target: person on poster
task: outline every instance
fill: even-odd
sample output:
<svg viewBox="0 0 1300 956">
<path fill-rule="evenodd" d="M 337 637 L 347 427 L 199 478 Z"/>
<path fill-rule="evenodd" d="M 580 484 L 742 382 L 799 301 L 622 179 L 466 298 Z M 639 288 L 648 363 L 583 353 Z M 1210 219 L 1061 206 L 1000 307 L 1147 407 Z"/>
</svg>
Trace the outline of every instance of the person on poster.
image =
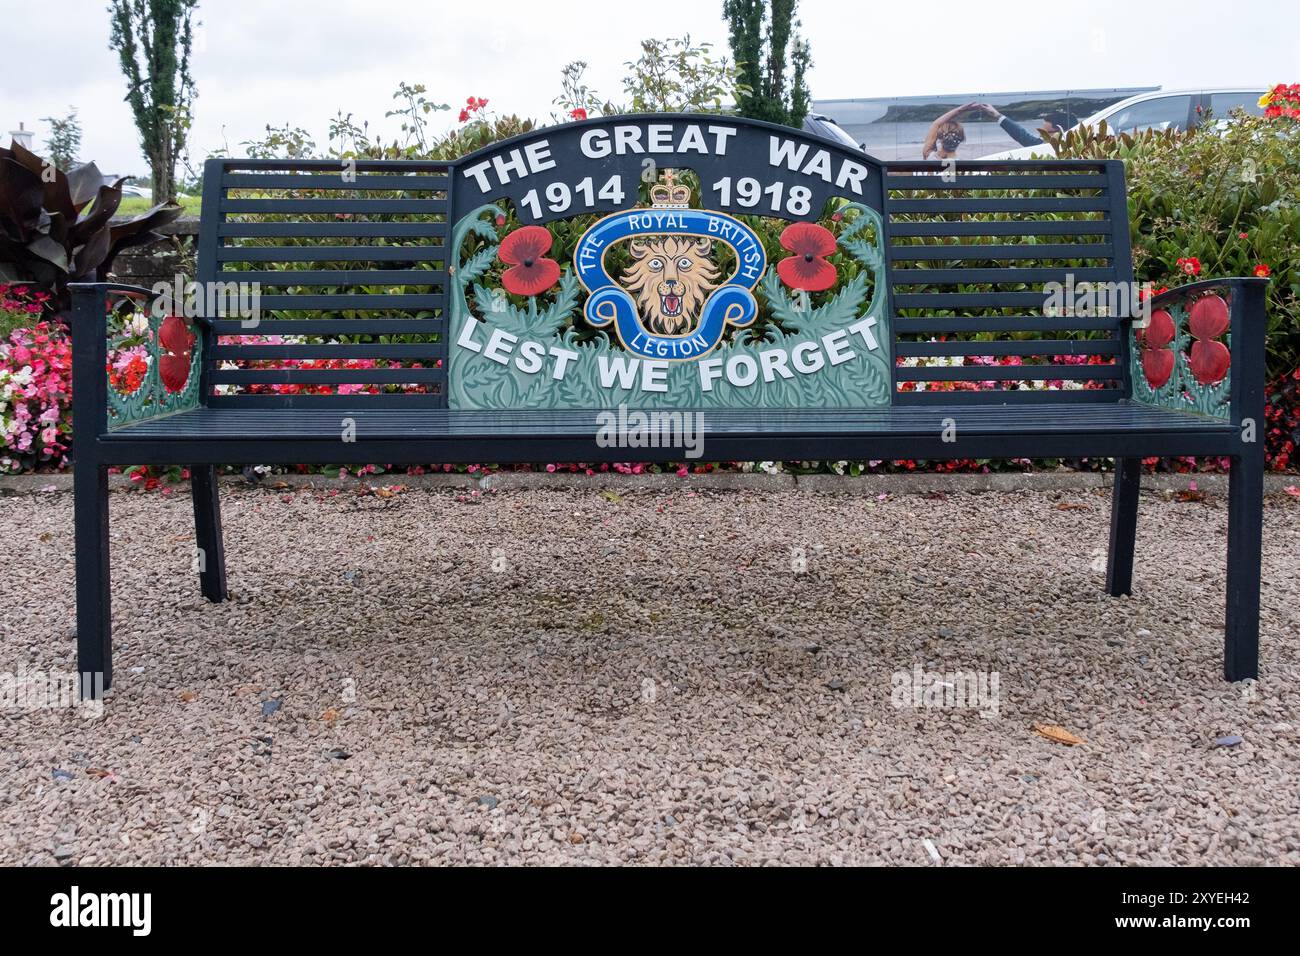
<svg viewBox="0 0 1300 956">
<path fill-rule="evenodd" d="M 956 119 L 958 115 L 975 107 L 974 103 L 968 103 L 949 110 L 934 120 L 928 130 L 922 151 L 922 159 L 928 159 L 932 152 L 936 153 L 936 158 L 942 160 L 955 157 L 960 146 L 966 139 L 964 128 Z"/>
<path fill-rule="evenodd" d="M 1009 136 L 1022 146 L 1032 146 L 1044 144 L 1046 136 L 1064 134 L 1073 124 L 1068 114 L 1056 110 L 1045 115 L 1037 133 L 1004 115 L 995 107 L 986 103 L 971 103 L 967 107 L 983 113 L 998 124 Z"/>
</svg>

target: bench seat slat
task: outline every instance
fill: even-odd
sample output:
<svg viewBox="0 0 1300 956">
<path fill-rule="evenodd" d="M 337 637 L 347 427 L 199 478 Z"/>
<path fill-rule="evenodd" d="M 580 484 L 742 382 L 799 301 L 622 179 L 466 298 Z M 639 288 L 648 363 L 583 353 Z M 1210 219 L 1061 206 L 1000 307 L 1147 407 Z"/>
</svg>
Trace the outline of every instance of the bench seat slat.
<svg viewBox="0 0 1300 956">
<path fill-rule="evenodd" d="M 554 410 L 473 411 L 403 407 L 384 409 L 366 405 L 365 396 L 346 396 L 344 404 L 317 408 L 202 408 L 124 426 L 112 431 L 106 441 L 125 439 L 240 438 L 264 436 L 268 438 L 338 440 L 340 407 L 356 419 L 358 439 L 470 436 L 561 436 L 594 438 L 599 426 L 596 411 Z M 965 406 L 960 401 L 961 392 L 933 393 L 958 413 L 963 434 L 1110 434 L 1120 430 L 1161 434 L 1189 431 L 1232 435 L 1233 424 L 1201 416 L 1112 400 L 1083 406 L 1041 404 Z M 897 406 L 890 408 L 850 410 L 763 410 L 745 409 L 705 410 L 703 421 L 706 435 L 800 436 L 869 434 L 935 436 L 943 430 L 944 407 Z M 1005 393 L 1033 399 L 1057 393 L 1021 391 Z M 1106 395 L 1100 391 L 1074 393 L 1080 395 Z M 399 400 L 423 396 L 388 396 Z"/>
</svg>

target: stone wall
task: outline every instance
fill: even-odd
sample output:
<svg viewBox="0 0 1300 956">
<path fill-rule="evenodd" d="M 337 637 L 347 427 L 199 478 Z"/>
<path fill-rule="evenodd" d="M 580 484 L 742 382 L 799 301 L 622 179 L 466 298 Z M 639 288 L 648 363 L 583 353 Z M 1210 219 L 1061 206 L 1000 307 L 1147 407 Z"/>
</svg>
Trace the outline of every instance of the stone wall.
<svg viewBox="0 0 1300 956">
<path fill-rule="evenodd" d="M 113 276 L 117 281 L 149 288 L 160 282 L 172 283 L 179 272 L 191 278 L 194 273 L 199 221 L 198 217 L 184 217 L 158 230 L 165 237 L 155 242 L 127 249 L 117 256 L 113 268 Z"/>
</svg>

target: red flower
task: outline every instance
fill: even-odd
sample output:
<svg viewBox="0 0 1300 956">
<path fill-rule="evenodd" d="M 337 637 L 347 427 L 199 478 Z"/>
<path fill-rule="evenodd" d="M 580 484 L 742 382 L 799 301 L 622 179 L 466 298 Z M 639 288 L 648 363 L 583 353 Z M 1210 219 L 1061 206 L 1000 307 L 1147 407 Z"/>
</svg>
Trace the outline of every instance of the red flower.
<svg viewBox="0 0 1300 956">
<path fill-rule="evenodd" d="M 1226 302 L 1218 295 L 1209 295 L 1198 300 L 1191 308 L 1188 319 L 1189 329 L 1195 341 L 1191 347 L 1189 365 L 1196 381 L 1204 386 L 1222 381 L 1230 368 L 1230 351 L 1220 342 L 1215 340 L 1229 328 L 1229 310 Z"/>
<path fill-rule="evenodd" d="M 1177 259 L 1177 266 L 1186 274 L 1195 276 L 1200 274 L 1201 270 L 1201 264 L 1198 258 L 1194 257 L 1187 257 Z"/>
<path fill-rule="evenodd" d="M 1265 264 L 1261 263 L 1256 265 L 1254 272 L 1255 277 L 1262 277 L 1266 278 L 1270 276 L 1271 272 L 1270 268 Z"/>
<path fill-rule="evenodd" d="M 458 121 L 462 123 L 466 122 L 469 119 L 470 115 L 467 109 L 461 109 L 458 117 Z"/>
<path fill-rule="evenodd" d="M 573 120 L 586 120 L 588 117 L 587 109 L 579 107 L 571 110 L 569 114 Z"/>
<path fill-rule="evenodd" d="M 1146 379 L 1152 388 L 1160 388 L 1168 382 L 1173 372 L 1175 361 L 1174 353 L 1168 347 L 1175 337 L 1175 328 L 1171 315 L 1165 310 L 1158 310 L 1152 313 L 1148 326 L 1138 332 L 1137 336 L 1142 347 L 1140 357 Z"/>
<path fill-rule="evenodd" d="M 166 392 L 177 392 L 184 388 L 189 377 L 193 347 L 196 337 L 189 329 L 185 320 L 176 316 L 168 316 L 161 324 L 158 339 L 160 345 L 164 351 L 159 360 L 159 372 Z"/>
<path fill-rule="evenodd" d="M 815 223 L 797 222 L 789 225 L 781 232 L 780 240 L 782 247 L 795 253 L 777 263 L 777 272 L 782 281 L 791 288 L 810 292 L 821 291 L 833 287 L 837 278 L 836 268 L 824 259 L 837 250 L 836 238 L 829 230 Z"/>
<path fill-rule="evenodd" d="M 509 292 L 519 295 L 535 296 L 550 288 L 560 277 L 560 267 L 556 261 L 543 255 L 551 248 L 552 238 L 548 229 L 537 224 L 522 227 L 507 235 L 498 248 L 498 256 L 501 261 L 511 266 L 502 276 L 502 283 Z"/>
</svg>

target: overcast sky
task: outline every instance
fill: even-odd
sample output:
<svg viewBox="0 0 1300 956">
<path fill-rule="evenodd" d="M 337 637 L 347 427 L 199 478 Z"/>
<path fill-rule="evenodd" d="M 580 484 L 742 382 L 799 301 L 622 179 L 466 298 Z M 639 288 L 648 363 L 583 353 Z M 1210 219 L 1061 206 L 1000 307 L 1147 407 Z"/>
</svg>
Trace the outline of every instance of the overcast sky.
<svg viewBox="0 0 1300 956">
<path fill-rule="evenodd" d="M 566 0 L 203 0 L 193 65 L 198 90 L 191 150 L 196 160 L 225 144 L 237 155 L 241 141 L 260 136 L 266 124 L 303 126 L 325 144 L 328 121 L 339 109 L 396 134 L 394 122 L 383 118 L 399 80 L 427 85 L 433 100 L 460 105 L 468 95 L 487 97 L 494 111 L 549 117 L 564 63 L 587 59 L 592 87 L 619 101 L 625 62 L 637 57 L 640 38 L 690 35 L 728 53 L 720 0 L 650 0 L 646 2 L 570 2 Z M 799 13 L 815 59 L 809 82 L 815 99 L 1156 85 L 1173 88 L 1300 81 L 1300 31 L 1295 30 L 1293 0 L 1068 0 L 967 3 L 941 1 L 857 4 L 847 0 L 801 0 Z M 0 0 L 0 34 L 8 40 L 0 66 L 0 134 L 23 121 L 43 148 L 49 126 L 40 119 L 78 107 L 84 133 L 81 159 L 95 159 L 105 172 L 147 173 L 124 94 L 124 80 L 108 42 L 106 0 Z M 456 109 L 437 118 L 440 127 L 454 124 Z"/>
</svg>

